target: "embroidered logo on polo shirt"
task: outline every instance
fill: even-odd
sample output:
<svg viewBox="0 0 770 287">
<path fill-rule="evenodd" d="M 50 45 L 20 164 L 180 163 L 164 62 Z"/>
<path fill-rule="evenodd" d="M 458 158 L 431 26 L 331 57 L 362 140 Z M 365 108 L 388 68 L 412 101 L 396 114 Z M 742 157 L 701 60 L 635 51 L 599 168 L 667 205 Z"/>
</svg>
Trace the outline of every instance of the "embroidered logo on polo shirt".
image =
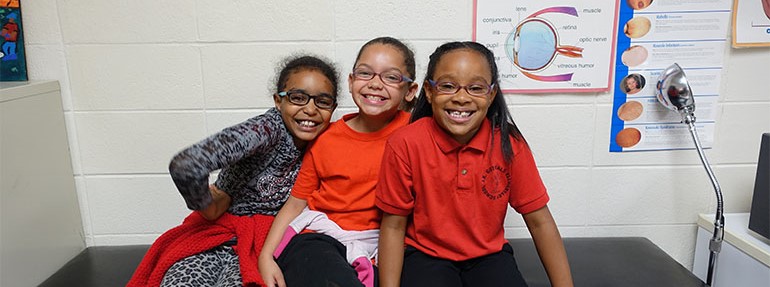
<svg viewBox="0 0 770 287">
<path fill-rule="evenodd" d="M 482 178 L 482 190 L 485 195 L 489 198 L 493 200 L 499 199 L 506 195 L 509 191 L 511 179 L 509 174 L 506 169 L 500 166 L 495 165 L 490 167 L 485 170 L 485 173 Z"/>
</svg>

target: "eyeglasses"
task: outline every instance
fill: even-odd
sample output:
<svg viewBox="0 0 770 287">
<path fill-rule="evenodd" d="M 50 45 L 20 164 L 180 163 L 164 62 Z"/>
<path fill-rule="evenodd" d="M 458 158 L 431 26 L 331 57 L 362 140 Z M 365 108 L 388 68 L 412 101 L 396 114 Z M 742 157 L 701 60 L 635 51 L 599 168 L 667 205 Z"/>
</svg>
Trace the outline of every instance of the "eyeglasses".
<svg viewBox="0 0 770 287">
<path fill-rule="evenodd" d="M 456 94 L 460 89 L 465 89 L 468 94 L 474 96 L 481 97 L 485 97 L 489 95 L 493 88 L 494 84 L 489 85 L 485 84 L 478 83 L 474 83 L 464 86 L 459 85 L 453 82 L 436 82 L 432 80 L 428 80 L 429 84 L 437 90 L 439 94 L 443 94 L 450 95 Z"/>
<path fill-rule="evenodd" d="M 413 82 L 413 80 L 403 75 L 399 72 L 395 71 L 388 71 L 381 73 L 376 73 L 370 69 L 364 68 L 358 68 L 353 70 L 352 74 L 355 79 L 363 80 L 367 81 L 373 79 L 375 75 L 379 75 L 380 79 L 385 83 L 395 85 L 399 84 L 403 82 Z"/>
<path fill-rule="evenodd" d="M 287 97 L 289 101 L 293 104 L 303 106 L 309 103 L 310 99 L 313 99 L 315 106 L 321 109 L 325 109 L 330 110 L 336 108 L 336 99 L 329 95 L 324 93 L 314 96 L 312 96 L 301 90 L 291 90 L 287 91 L 279 92 L 277 96 L 283 97 Z"/>
</svg>

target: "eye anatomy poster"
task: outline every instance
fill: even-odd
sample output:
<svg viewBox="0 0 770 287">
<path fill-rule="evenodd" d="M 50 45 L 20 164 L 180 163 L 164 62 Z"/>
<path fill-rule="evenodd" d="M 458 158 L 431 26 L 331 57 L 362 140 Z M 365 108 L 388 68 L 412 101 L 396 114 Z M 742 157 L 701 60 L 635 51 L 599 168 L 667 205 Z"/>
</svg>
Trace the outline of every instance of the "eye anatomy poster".
<svg viewBox="0 0 770 287">
<path fill-rule="evenodd" d="M 610 87 L 618 2 L 605 0 L 559 1 L 549 0 L 529 1 L 476 0 L 475 4 L 473 40 L 485 45 L 494 52 L 500 72 L 501 89 L 505 92 L 534 93 L 577 92 L 595 92 L 608 91 Z"/>
<path fill-rule="evenodd" d="M 730 22 L 732 0 L 696 0 L 678 1 L 656 0 L 621 0 L 617 36 L 617 43 L 613 97 L 612 120 L 609 151 L 614 152 L 683 149 L 695 148 L 688 128 L 678 112 L 667 109 L 657 102 L 655 91 L 658 79 L 664 69 L 676 63 L 683 69 L 695 100 L 695 126 L 703 147 L 712 147 L 724 53 L 727 46 L 727 32 Z"/>
</svg>

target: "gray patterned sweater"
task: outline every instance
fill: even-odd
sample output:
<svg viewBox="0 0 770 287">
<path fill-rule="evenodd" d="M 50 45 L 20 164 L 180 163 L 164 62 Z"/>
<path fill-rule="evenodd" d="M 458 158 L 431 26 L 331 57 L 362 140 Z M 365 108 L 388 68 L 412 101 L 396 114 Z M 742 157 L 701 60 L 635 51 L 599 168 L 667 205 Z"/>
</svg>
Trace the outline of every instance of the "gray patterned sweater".
<svg viewBox="0 0 770 287">
<path fill-rule="evenodd" d="M 278 110 L 272 108 L 265 113 L 223 130 L 183 150 L 172 158 L 169 168 L 172 179 L 185 200 L 188 208 L 197 210 L 205 208 L 212 200 L 208 185 L 209 173 L 221 168 L 215 186 L 229 195 L 233 200 L 227 212 L 235 215 L 246 216 L 256 214 L 275 215 L 288 197 L 300 167 L 303 152 L 295 146 L 291 135 L 286 128 Z"/>
</svg>

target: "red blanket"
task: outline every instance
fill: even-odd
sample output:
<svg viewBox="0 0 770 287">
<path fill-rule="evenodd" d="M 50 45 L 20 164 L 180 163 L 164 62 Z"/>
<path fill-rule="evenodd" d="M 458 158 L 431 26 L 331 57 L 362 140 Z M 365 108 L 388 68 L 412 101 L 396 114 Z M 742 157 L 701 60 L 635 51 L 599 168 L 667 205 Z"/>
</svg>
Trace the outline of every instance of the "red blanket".
<svg viewBox="0 0 770 287">
<path fill-rule="evenodd" d="M 267 234 L 274 218 L 273 216 L 260 215 L 248 216 L 236 216 L 225 212 L 216 222 L 208 221 L 197 212 L 192 212 L 180 225 L 166 232 L 155 241 L 144 257 L 127 286 L 159 286 L 167 270 L 176 262 L 189 256 L 203 252 L 220 245 L 236 236 L 238 244 L 233 247 L 239 257 L 240 269 L 244 286 L 265 285 L 258 270 L 258 257 Z"/>
</svg>

